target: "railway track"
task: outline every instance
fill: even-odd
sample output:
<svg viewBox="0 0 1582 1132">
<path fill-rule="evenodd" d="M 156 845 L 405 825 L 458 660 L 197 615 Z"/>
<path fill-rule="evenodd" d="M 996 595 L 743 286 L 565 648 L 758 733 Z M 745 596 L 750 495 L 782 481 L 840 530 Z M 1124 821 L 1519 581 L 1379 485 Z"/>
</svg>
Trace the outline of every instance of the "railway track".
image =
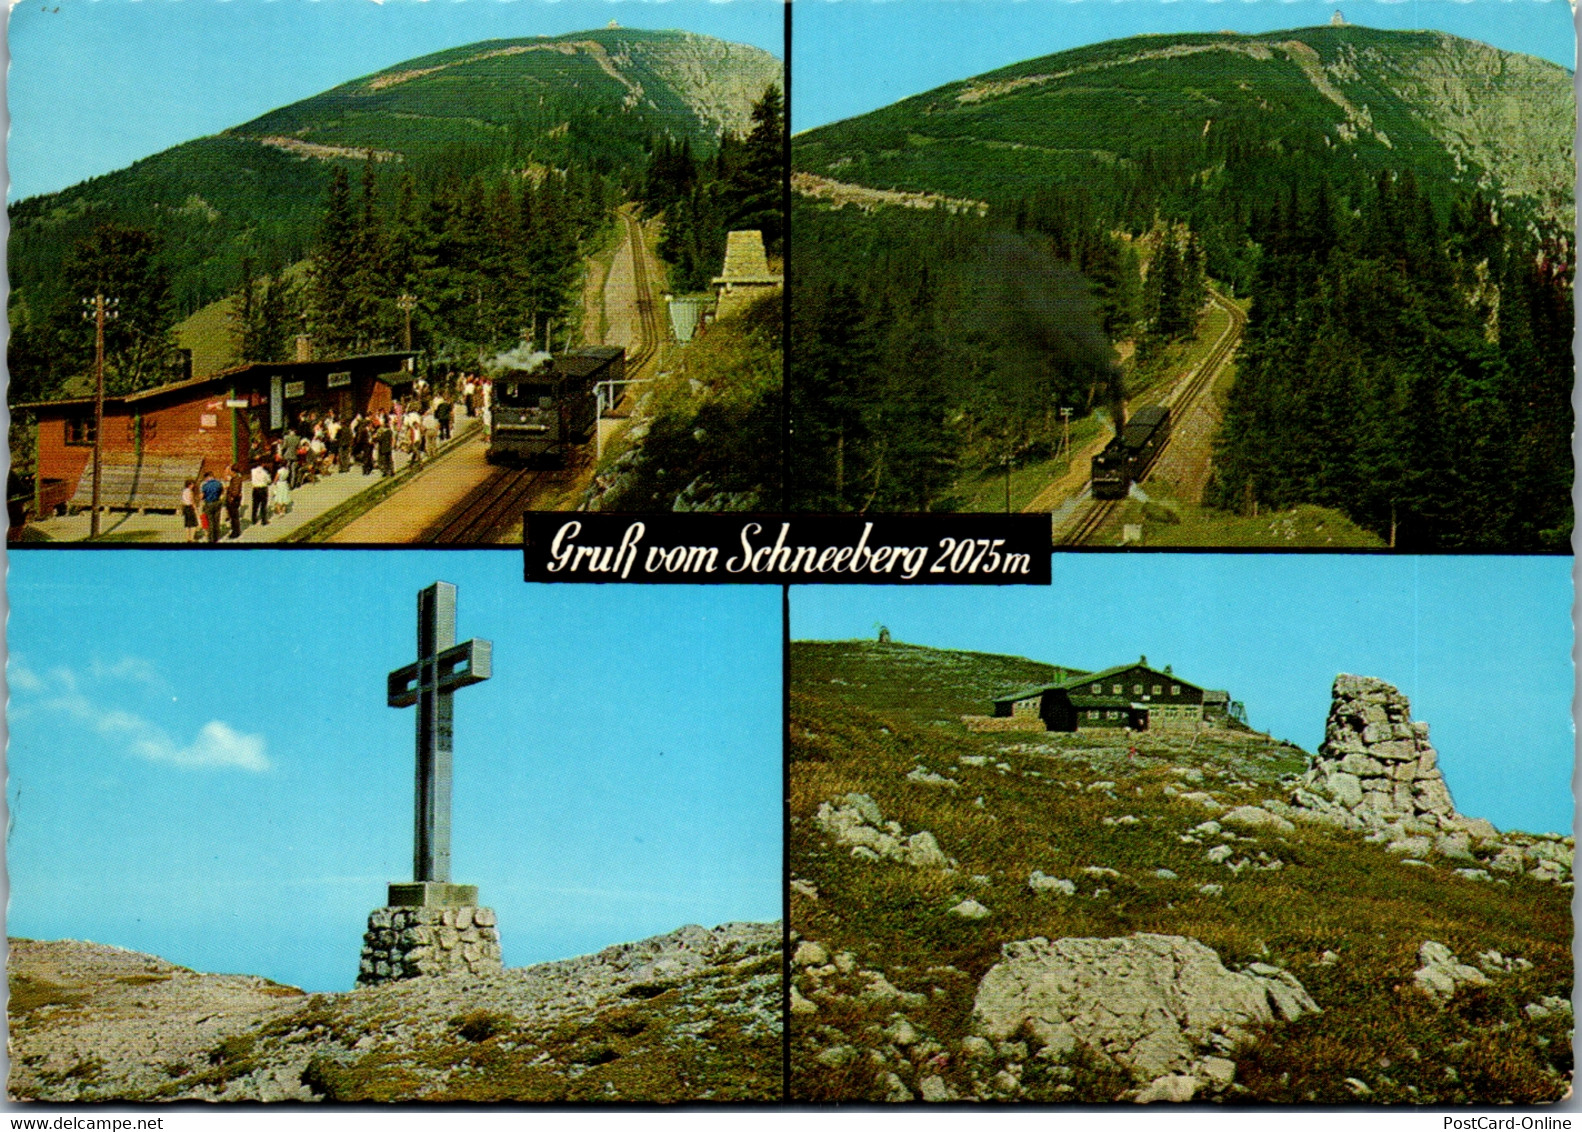
<svg viewBox="0 0 1582 1132">
<path fill-rule="evenodd" d="M 555 473 L 542 469 L 499 469 L 469 494 L 460 505 L 422 533 L 417 542 L 428 544 L 488 544 L 498 540 L 500 531 L 514 522 L 540 490 L 541 481 Z"/>
<path fill-rule="evenodd" d="M 487 544 L 501 541 L 502 533 L 513 527 L 546 485 L 562 483 L 571 472 L 528 468 L 500 468 L 470 492 L 453 511 L 425 530 L 419 541 L 426 544 Z M 657 356 L 660 342 L 660 323 L 654 300 L 641 227 L 628 207 L 618 211 L 631 251 L 641 345 L 627 357 L 627 374 L 634 377 Z"/>
<path fill-rule="evenodd" d="M 641 347 L 627 358 L 627 373 L 635 375 L 649 365 L 657 355 L 661 339 L 660 324 L 648 271 L 648 258 L 645 253 L 641 228 L 629 210 L 623 209 L 619 213 L 627 229 L 628 241 L 633 253 L 633 270 L 642 343 Z"/>
<path fill-rule="evenodd" d="M 1172 424 L 1179 424 L 1187 412 L 1211 385 L 1240 340 L 1247 318 L 1236 306 L 1217 291 L 1210 289 L 1211 300 L 1229 315 L 1229 323 L 1204 360 L 1185 380 L 1174 385 L 1159 403 L 1170 409 Z M 1059 540 L 1059 545 L 1081 546 L 1093 539 L 1106 524 L 1124 500 L 1090 500 L 1088 507 L 1079 522 Z M 1145 482 L 1175 439 L 1174 430 L 1172 436 L 1162 445 L 1137 483 Z"/>
<path fill-rule="evenodd" d="M 1091 500 L 1090 505 L 1077 526 L 1061 539 L 1060 545 L 1077 546 L 1085 545 L 1105 524 L 1119 506 L 1120 500 Z"/>
</svg>

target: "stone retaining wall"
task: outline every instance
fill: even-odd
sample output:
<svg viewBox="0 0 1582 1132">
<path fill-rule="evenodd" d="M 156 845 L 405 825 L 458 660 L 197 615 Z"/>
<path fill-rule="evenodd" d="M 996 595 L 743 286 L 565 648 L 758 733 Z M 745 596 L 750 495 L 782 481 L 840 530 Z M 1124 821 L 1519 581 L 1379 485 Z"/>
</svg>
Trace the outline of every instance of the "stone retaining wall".
<svg viewBox="0 0 1582 1132">
<path fill-rule="evenodd" d="M 1025 731 L 1042 732 L 1047 729 L 1041 717 L 1025 715 L 1004 717 L 996 717 L 977 715 L 962 715 L 962 721 L 969 731 L 978 732 L 1004 732 Z"/>
<path fill-rule="evenodd" d="M 502 966 L 495 911 L 486 907 L 382 907 L 371 911 L 364 939 L 357 986 L 370 986 L 406 978 L 463 973 L 476 975 L 499 971 Z"/>
</svg>

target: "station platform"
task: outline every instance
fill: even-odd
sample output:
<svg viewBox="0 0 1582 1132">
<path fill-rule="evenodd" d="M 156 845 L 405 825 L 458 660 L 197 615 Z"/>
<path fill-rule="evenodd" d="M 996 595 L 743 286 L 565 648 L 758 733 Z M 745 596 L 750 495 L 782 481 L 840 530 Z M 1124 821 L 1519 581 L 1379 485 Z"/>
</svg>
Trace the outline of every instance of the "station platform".
<svg viewBox="0 0 1582 1132">
<path fill-rule="evenodd" d="M 194 546 L 253 544 L 286 541 L 352 500 L 366 496 L 368 507 L 414 476 L 440 464 L 459 451 L 483 444 L 484 419 L 462 417 L 456 424 L 452 437 L 420 467 L 408 467 L 406 453 L 395 453 L 395 477 L 382 477 L 377 468 L 367 476 L 355 462 L 348 472 L 334 472 L 292 491 L 292 508 L 285 516 L 272 516 L 268 524 L 251 524 L 251 487 L 244 486 L 241 537 L 229 539 L 229 524 L 222 515 L 222 536 L 216 544 L 210 544 L 205 533 L 203 542 Z M 173 511 L 102 511 L 99 543 L 186 544 L 188 539 L 177 498 Z M 30 522 L 25 530 L 51 542 L 79 542 L 89 540 L 90 516 L 86 510 L 71 515 Z"/>
</svg>

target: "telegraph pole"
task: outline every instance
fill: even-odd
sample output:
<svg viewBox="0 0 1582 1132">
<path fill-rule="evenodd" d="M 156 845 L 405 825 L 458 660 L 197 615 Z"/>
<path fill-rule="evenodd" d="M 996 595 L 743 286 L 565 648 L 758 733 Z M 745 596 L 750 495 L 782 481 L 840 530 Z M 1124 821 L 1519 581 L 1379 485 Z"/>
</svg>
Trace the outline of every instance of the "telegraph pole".
<svg viewBox="0 0 1582 1132">
<path fill-rule="evenodd" d="M 405 316 L 404 339 L 404 349 L 410 353 L 412 346 L 412 314 L 417 305 L 416 297 L 409 293 L 403 293 L 397 300 L 398 307 L 403 311 Z"/>
<path fill-rule="evenodd" d="M 84 299 L 84 320 L 91 319 L 95 324 L 95 401 L 90 530 L 89 539 L 98 539 L 100 531 L 102 427 L 103 423 L 104 385 L 105 319 L 117 317 L 118 299 L 106 299 L 101 291 L 91 299 Z"/>
</svg>

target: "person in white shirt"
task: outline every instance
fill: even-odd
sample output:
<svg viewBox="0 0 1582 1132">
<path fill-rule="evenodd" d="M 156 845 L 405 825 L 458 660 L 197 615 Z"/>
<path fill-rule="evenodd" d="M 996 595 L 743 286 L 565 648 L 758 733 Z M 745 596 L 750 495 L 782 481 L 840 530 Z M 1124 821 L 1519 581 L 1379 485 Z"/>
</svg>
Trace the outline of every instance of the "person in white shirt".
<svg viewBox="0 0 1582 1132">
<path fill-rule="evenodd" d="M 251 522 L 255 524 L 269 525 L 269 488 L 272 480 L 268 469 L 261 463 L 254 463 L 250 473 L 252 493 Z"/>
</svg>

